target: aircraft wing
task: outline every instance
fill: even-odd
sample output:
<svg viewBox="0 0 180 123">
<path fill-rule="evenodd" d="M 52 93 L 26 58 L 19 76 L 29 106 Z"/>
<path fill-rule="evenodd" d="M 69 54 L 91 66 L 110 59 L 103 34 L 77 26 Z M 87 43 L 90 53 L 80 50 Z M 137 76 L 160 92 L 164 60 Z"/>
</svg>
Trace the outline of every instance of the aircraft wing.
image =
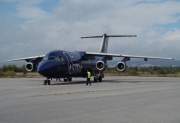
<svg viewBox="0 0 180 123">
<path fill-rule="evenodd" d="M 39 56 L 35 56 L 22 58 L 15 59 L 7 60 L 7 62 L 14 61 L 20 61 L 24 60 L 28 62 L 32 60 L 37 59 L 42 60 L 43 59 L 45 55 L 41 55 Z"/>
<path fill-rule="evenodd" d="M 173 58 L 169 58 L 159 57 L 143 56 L 131 55 L 115 54 L 105 53 L 100 53 L 90 52 L 86 52 L 86 55 L 99 56 L 105 56 L 118 57 L 132 58 L 144 58 L 145 60 L 150 59 L 155 59 L 168 60 L 175 60 Z"/>
</svg>

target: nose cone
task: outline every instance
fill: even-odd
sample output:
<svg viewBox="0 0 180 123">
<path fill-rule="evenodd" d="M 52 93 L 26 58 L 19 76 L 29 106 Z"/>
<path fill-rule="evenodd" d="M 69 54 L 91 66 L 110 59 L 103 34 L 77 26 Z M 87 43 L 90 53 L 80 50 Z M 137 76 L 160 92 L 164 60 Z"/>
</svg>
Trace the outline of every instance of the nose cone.
<svg viewBox="0 0 180 123">
<path fill-rule="evenodd" d="M 44 76 L 46 76 L 47 73 L 49 68 L 48 64 L 42 61 L 43 62 L 40 62 L 37 68 L 38 73 Z"/>
<path fill-rule="evenodd" d="M 53 61 L 43 61 L 41 62 L 40 62 L 37 69 L 38 73 L 42 75 L 43 76 L 47 77 L 52 76 L 50 75 L 54 73 L 52 72 L 55 72 L 56 67 L 57 69 L 57 64 L 53 63 Z"/>
</svg>

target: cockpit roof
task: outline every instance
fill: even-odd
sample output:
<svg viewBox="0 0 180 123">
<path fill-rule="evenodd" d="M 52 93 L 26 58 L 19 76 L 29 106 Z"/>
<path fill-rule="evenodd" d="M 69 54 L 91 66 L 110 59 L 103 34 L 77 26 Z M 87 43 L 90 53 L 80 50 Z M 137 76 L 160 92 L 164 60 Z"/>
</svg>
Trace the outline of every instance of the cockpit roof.
<svg viewBox="0 0 180 123">
<path fill-rule="evenodd" d="M 62 56 L 64 51 L 60 50 L 55 50 L 51 51 L 45 55 L 46 57 L 49 56 Z"/>
</svg>

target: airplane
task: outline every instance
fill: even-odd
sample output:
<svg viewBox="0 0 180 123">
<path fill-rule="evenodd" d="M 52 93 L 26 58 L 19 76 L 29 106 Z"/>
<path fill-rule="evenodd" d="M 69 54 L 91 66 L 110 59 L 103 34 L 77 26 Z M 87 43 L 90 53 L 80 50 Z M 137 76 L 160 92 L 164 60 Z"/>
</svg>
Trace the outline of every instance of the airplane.
<svg viewBox="0 0 180 123">
<path fill-rule="evenodd" d="M 117 70 L 121 72 L 125 71 L 127 67 L 126 62 L 131 60 L 129 59 L 134 58 L 143 58 L 145 62 L 149 59 L 173 60 L 173 58 L 154 57 L 146 56 L 128 55 L 107 53 L 108 47 L 108 41 L 110 37 L 137 37 L 137 35 L 112 35 L 102 34 L 104 35 L 97 36 L 93 36 L 81 37 L 81 39 L 88 38 L 102 38 L 102 42 L 100 47 L 100 51 L 98 52 L 75 51 L 54 50 L 49 52 L 45 55 L 21 58 L 17 59 L 7 60 L 8 62 L 11 61 L 17 61 L 24 60 L 27 62 L 25 66 L 26 70 L 30 72 L 35 71 L 39 72 L 38 73 L 46 78 L 44 81 L 44 85 L 50 85 L 51 83 L 50 79 L 55 78 L 55 79 L 59 78 L 63 78 L 65 82 L 68 81 L 72 81 L 72 77 L 87 77 L 87 70 L 89 70 L 92 74 L 93 77 L 94 75 L 94 82 L 98 81 L 101 82 L 104 77 L 103 71 L 108 67 L 107 61 L 109 60 L 113 60 L 113 57 L 122 57 L 122 61 L 121 59 L 116 65 Z"/>
</svg>

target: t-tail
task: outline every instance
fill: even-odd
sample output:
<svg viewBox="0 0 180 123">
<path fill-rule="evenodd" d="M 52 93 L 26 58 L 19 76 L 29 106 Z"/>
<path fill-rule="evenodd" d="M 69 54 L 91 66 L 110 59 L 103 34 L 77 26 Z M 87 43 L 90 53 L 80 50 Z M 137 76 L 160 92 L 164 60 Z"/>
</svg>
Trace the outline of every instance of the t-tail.
<svg viewBox="0 0 180 123">
<path fill-rule="evenodd" d="M 81 37 L 82 39 L 85 38 L 102 38 L 102 42 L 100 47 L 100 51 L 98 52 L 103 53 L 107 53 L 108 47 L 108 43 L 109 37 L 138 37 L 135 35 L 110 35 L 104 34 L 101 36 L 93 36 Z"/>
</svg>

